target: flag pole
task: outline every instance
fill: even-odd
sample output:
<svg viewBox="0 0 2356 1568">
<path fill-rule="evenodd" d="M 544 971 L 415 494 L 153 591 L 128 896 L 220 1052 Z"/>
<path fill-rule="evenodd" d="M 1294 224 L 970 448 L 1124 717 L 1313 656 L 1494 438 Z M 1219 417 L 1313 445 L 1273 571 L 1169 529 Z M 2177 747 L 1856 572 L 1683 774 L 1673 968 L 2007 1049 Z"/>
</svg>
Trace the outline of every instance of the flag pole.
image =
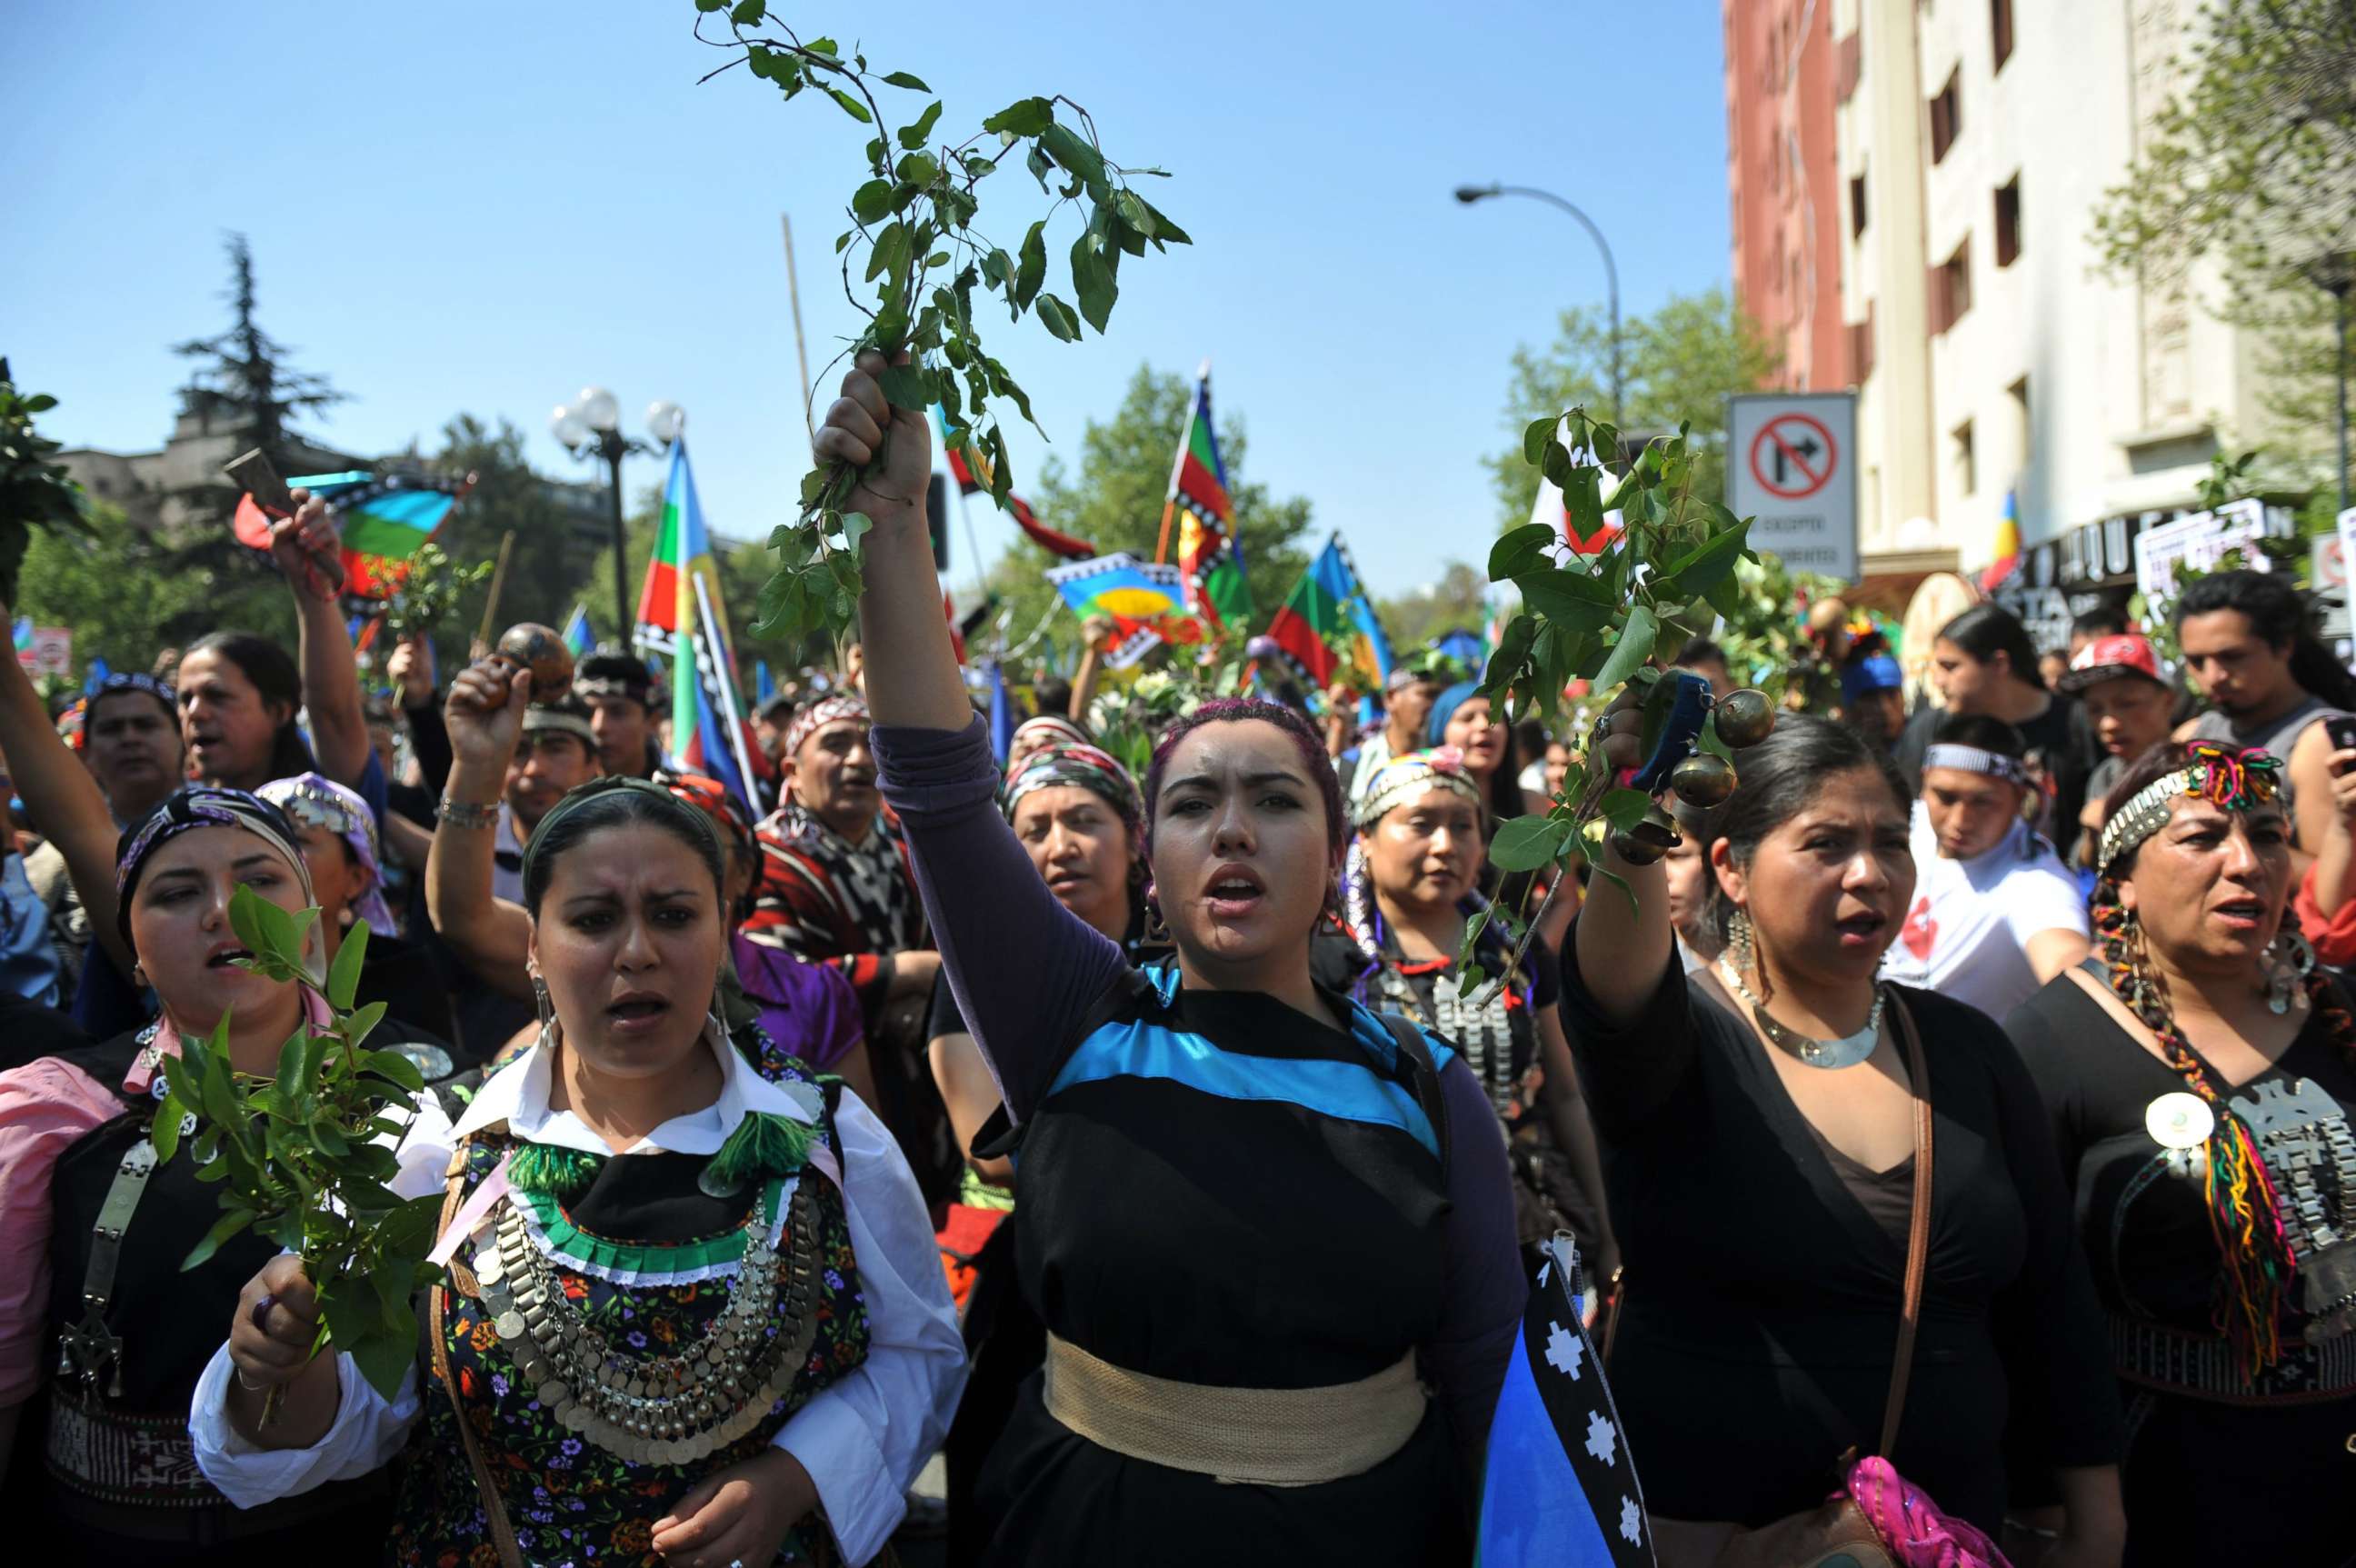
<svg viewBox="0 0 2356 1568">
<path fill-rule="evenodd" d="M 789 215 L 781 213 L 785 257 L 787 274 L 789 299 L 794 328 L 802 398 L 801 403 L 807 430 L 813 443 L 815 438 L 812 410 L 812 394 L 801 313 L 799 308 L 797 274 Z"/>
<path fill-rule="evenodd" d="M 744 746 L 744 723 L 736 704 L 733 669 L 727 668 L 725 649 L 718 634 L 717 625 L 701 576 L 688 575 L 695 593 L 704 644 L 712 653 L 713 668 L 712 682 L 724 707 L 730 747 L 739 768 L 748 811 L 757 808 L 754 793 L 755 776 Z M 679 743 L 674 736 L 674 751 Z"/>
<path fill-rule="evenodd" d="M 491 644 L 492 633 L 515 539 L 515 532 L 511 529 L 504 532 L 485 607 L 476 641 L 486 648 Z"/>
<path fill-rule="evenodd" d="M 1201 405 L 1202 390 L 1209 372 L 1210 361 L 1206 356 L 1199 370 L 1197 381 L 1190 399 L 1169 481 L 1154 564 L 1161 564 L 1167 562 L 1171 529 L 1192 427 Z"/>
</svg>

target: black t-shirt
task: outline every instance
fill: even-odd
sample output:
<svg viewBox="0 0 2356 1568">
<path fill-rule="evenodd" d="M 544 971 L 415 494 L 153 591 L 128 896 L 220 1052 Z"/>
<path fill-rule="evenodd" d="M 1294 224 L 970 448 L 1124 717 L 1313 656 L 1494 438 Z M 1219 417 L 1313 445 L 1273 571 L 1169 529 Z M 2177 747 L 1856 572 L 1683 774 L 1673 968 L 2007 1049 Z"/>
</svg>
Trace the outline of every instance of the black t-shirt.
<svg viewBox="0 0 2356 1568">
<path fill-rule="evenodd" d="M 0 993 L 0 1072 L 90 1043 L 91 1037 L 66 1014 L 11 993 Z"/>
</svg>

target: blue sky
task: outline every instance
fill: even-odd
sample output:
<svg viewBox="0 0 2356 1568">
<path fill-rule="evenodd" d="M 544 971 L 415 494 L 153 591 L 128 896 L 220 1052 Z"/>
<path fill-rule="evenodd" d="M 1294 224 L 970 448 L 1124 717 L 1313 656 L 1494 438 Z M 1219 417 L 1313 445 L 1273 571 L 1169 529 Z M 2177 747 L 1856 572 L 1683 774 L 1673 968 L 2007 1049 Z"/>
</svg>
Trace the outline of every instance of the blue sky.
<svg viewBox="0 0 2356 1568">
<path fill-rule="evenodd" d="M 806 458 L 778 219 L 793 215 L 815 373 L 854 320 L 827 264 L 866 133 L 819 99 L 788 104 L 740 71 L 698 88 L 694 78 L 720 59 L 691 39 L 692 0 L 586 0 L 564 6 L 420 1 L 393 6 L 13 0 L 1 70 L 0 343 L 22 382 L 62 399 L 45 427 L 68 443 L 147 449 L 166 435 L 184 367 L 167 347 L 222 325 L 223 231 L 251 236 L 266 328 L 354 396 L 316 431 L 361 452 L 427 444 L 455 411 L 516 419 L 543 469 L 588 478 L 546 433 L 549 410 L 591 381 L 615 389 L 634 429 L 658 396 L 684 404 L 705 510 L 722 533 L 757 538 L 787 514 Z M 1210 355 L 1216 403 L 1247 422 L 1250 477 L 1312 501 L 1320 528 L 1340 527 L 1377 593 L 1432 580 L 1449 556 L 1479 560 L 1495 517 L 1479 456 L 1506 444 L 1499 412 L 1511 348 L 1548 338 L 1559 306 L 1603 302 L 1594 250 L 1569 218 L 1529 200 L 1459 207 L 1449 191 L 1464 181 L 1547 186 L 1585 207 L 1614 243 L 1627 313 L 1725 280 L 1728 245 L 1719 15 L 1716 0 L 1493 0 L 1484 5 L 1200 1 L 1171 7 L 1043 1 L 1018 6 L 785 6 L 785 15 L 851 42 L 856 21 L 871 62 L 916 71 L 947 100 L 944 129 L 1034 92 L 1065 92 L 1090 109 L 1115 158 L 1172 170 L 1150 193 L 1197 243 L 1127 267 L 1110 337 L 1062 346 L 1032 324 L 999 327 L 995 350 L 1029 389 L 1046 430 L 1069 446 L 1143 361 L 1184 372 Z M 983 190 L 1015 209 L 1005 238 L 1019 238 L 1037 188 L 1012 166 Z M 1046 449 L 1027 429 L 1009 428 L 1019 485 Z M 989 554 L 1013 531 L 987 511 L 974 518 Z"/>
</svg>

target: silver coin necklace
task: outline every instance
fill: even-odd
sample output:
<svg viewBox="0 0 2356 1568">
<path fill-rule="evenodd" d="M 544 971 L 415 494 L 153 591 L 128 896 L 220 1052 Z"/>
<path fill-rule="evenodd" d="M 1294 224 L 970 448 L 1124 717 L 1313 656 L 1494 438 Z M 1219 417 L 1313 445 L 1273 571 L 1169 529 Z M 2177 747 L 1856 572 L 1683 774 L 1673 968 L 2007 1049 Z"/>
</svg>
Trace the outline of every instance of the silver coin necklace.
<svg viewBox="0 0 2356 1568">
<path fill-rule="evenodd" d="M 1886 993 L 1877 984 L 1868 1021 L 1859 1030 L 1830 1039 L 1819 1039 L 1799 1034 L 1777 1021 L 1766 1011 L 1765 1004 L 1751 992 L 1739 972 L 1720 957 L 1716 967 L 1750 1012 L 1754 1023 L 1769 1042 L 1808 1067 L 1830 1070 L 1852 1067 L 1868 1059 L 1879 1041 L 1884 1013 Z"/>
</svg>

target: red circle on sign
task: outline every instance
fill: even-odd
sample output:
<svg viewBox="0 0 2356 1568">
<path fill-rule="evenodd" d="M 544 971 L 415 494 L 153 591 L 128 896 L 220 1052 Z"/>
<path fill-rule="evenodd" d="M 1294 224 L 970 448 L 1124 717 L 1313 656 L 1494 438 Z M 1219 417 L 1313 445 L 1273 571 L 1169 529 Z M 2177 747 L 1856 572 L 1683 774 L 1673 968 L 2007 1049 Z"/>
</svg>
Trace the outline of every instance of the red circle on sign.
<svg viewBox="0 0 2356 1568">
<path fill-rule="evenodd" d="M 1837 448 L 1827 426 L 1812 416 L 1798 413 L 1784 413 L 1762 424 L 1751 445 L 1747 459 L 1753 478 L 1771 494 L 1784 499 L 1803 499 L 1825 489 L 1837 467 Z M 1815 444 L 1820 444 L 1815 451 L 1803 451 Z"/>
</svg>

